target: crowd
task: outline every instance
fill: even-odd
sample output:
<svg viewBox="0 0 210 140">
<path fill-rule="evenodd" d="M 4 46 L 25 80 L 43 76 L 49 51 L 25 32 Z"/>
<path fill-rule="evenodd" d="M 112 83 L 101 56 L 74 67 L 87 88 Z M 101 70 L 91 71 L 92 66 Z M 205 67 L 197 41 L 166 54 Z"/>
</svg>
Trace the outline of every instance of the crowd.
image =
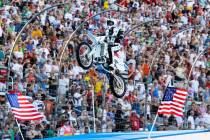
<svg viewBox="0 0 210 140">
<path fill-rule="evenodd" d="M 15 0 L 11 1 L 7 0 L 0 0 L 0 99 L 0 137 L 3 139 L 20 139 L 20 134 L 14 118 L 11 112 L 5 96 L 7 67 L 11 68 L 10 77 L 11 75 L 8 88 L 24 95 L 29 96 L 33 99 L 33 104 L 39 112 L 45 115 L 42 121 L 19 121 L 21 130 L 25 139 L 43 138 L 48 137 L 74 135 L 95 132 L 137 131 L 144 130 L 150 130 L 165 89 L 169 84 L 178 87 L 187 88 L 189 95 L 186 106 L 186 113 L 184 117 L 166 116 L 168 115 L 159 116 L 156 124 L 154 130 L 202 129 L 210 128 L 210 73 L 209 75 L 210 64 L 209 49 L 210 33 L 209 29 L 210 25 L 209 17 L 210 9 L 210 5 L 208 0 L 118 0 L 74 0 L 69 4 L 62 5 L 43 13 L 37 18 L 32 21 L 23 32 L 15 45 L 10 65 L 9 62 L 9 54 L 16 36 L 27 21 L 36 13 L 59 2 L 67 2 L 63 0 Z M 121 21 L 120 26 L 126 31 L 128 31 L 137 24 L 153 20 L 158 21 L 148 23 L 131 32 L 129 32 L 122 43 L 123 47 L 119 52 L 129 66 L 129 79 L 126 81 L 127 85 L 126 94 L 122 99 L 118 99 L 112 95 L 105 75 L 99 73 L 93 68 L 86 71 L 79 67 L 75 57 L 75 48 L 79 42 L 88 41 L 83 35 L 82 29 L 87 29 L 94 34 L 102 33 L 104 30 L 103 26 L 104 20 L 110 16 L 115 19 Z M 114 12 L 104 13 L 95 17 L 91 20 L 73 36 L 64 53 L 61 64 L 60 59 L 64 46 L 70 35 L 85 19 L 105 9 L 106 10 L 111 8 L 114 1 L 128 9 L 128 13 L 118 12 Z M 187 82 L 190 71 L 197 56 L 201 51 L 203 53 L 196 63 L 189 78 L 189 83 Z M 179 32 L 190 26 L 197 26 L 180 33 Z M 153 59 L 157 51 L 159 51 L 158 57 Z M 153 67 L 149 66 L 154 63 Z"/>
</svg>

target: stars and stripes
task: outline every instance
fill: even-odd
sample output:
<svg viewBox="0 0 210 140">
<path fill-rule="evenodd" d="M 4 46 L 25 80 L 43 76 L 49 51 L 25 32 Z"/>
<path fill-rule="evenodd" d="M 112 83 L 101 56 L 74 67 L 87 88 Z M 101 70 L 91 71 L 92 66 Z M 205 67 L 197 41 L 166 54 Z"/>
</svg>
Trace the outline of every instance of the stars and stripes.
<svg viewBox="0 0 210 140">
<path fill-rule="evenodd" d="M 26 121 L 29 120 L 39 120 L 43 118 L 44 116 L 40 114 L 36 108 L 31 104 L 33 103 L 30 103 L 27 97 L 28 96 L 23 96 L 20 94 L 16 95 L 18 94 L 7 94 L 7 98 L 10 104 L 12 113 L 13 113 L 15 118 L 18 120 L 22 120 Z"/>
<path fill-rule="evenodd" d="M 167 88 L 164 95 L 163 99 L 160 106 L 159 107 L 158 114 L 172 114 L 176 116 L 183 116 L 183 113 L 186 99 L 188 94 L 186 90 L 185 89 L 181 89 L 173 87 L 167 87 Z"/>
</svg>

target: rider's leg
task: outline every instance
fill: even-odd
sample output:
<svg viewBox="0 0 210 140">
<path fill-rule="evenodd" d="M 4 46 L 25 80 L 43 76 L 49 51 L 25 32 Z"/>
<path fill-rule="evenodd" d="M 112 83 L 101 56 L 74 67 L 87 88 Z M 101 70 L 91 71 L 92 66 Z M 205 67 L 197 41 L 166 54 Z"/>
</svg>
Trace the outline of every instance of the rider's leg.
<svg viewBox="0 0 210 140">
<path fill-rule="evenodd" d="M 108 46 L 108 51 L 110 60 L 109 65 L 111 69 L 114 69 L 114 52 L 119 51 L 121 47 L 119 46 L 121 45 L 115 45 L 117 46 L 109 47 Z"/>
<path fill-rule="evenodd" d="M 108 63 L 109 65 L 113 63 L 113 58 L 112 47 L 108 47 L 109 62 Z"/>
</svg>

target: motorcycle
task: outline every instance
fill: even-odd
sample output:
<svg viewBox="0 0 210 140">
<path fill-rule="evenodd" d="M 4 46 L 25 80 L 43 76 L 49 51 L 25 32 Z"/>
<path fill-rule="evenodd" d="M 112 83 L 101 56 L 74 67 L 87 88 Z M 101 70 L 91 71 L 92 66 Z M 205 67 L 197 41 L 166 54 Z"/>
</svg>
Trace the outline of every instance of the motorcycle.
<svg viewBox="0 0 210 140">
<path fill-rule="evenodd" d="M 128 72 L 128 67 L 123 61 L 123 60 L 116 56 L 112 51 L 111 55 L 107 50 L 114 46 L 117 45 L 106 41 L 106 36 L 94 36 L 92 33 L 88 32 L 85 34 L 92 43 L 83 42 L 79 44 L 76 48 L 76 56 L 79 66 L 86 70 L 90 69 L 94 64 L 97 68 L 95 69 L 101 72 L 105 73 L 109 80 L 110 89 L 115 97 L 120 98 L 124 96 L 126 91 L 126 88 L 125 79 Z M 115 66 L 113 67 L 115 68 L 110 70 L 109 64 L 111 64 L 111 62 Z"/>
</svg>

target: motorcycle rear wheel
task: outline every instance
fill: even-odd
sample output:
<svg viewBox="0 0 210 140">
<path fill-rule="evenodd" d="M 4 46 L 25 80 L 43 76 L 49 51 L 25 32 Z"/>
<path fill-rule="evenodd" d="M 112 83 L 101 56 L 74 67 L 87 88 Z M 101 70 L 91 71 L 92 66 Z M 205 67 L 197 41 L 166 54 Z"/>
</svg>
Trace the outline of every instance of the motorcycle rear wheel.
<svg viewBox="0 0 210 140">
<path fill-rule="evenodd" d="M 84 42 L 80 43 L 76 49 L 76 58 L 79 65 L 81 67 L 86 70 L 88 70 L 91 66 L 92 68 L 93 60 L 93 56 L 88 56 L 88 53 L 90 53 L 92 49 L 88 43 Z"/>
</svg>

